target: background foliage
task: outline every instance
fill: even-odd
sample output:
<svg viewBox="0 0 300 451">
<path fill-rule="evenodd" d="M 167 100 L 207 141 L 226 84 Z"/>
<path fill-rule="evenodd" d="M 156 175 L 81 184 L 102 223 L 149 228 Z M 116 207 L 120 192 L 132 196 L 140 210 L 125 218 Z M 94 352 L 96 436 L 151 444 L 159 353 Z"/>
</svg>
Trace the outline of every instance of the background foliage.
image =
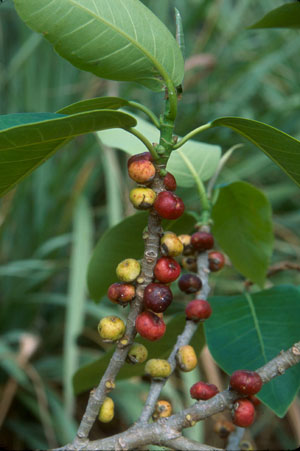
<svg viewBox="0 0 300 451">
<path fill-rule="evenodd" d="M 85 396 L 79 397 L 76 404 L 76 420 L 72 420 L 73 405 L 71 375 L 78 366 L 98 359 L 107 351 L 98 341 L 95 325 L 101 316 L 115 313 L 115 309 L 105 297 L 98 306 L 87 298 L 84 275 L 91 248 L 105 230 L 133 212 L 127 196 L 131 183 L 127 178 L 125 154 L 100 145 L 93 135 L 79 137 L 41 167 L 17 188 L 0 200 L 0 265 L 1 287 L 0 341 L 1 391 L 6 389 L 10 376 L 19 382 L 6 417 L 2 441 L 13 449 L 44 448 L 65 443 L 71 440 L 85 405 Z M 225 0 L 166 0 L 145 2 L 174 33 L 173 5 L 181 11 L 184 25 L 187 57 L 183 99 L 180 103 L 176 132 L 180 135 L 199 125 L 221 116 L 241 116 L 268 123 L 300 139 L 297 113 L 300 103 L 299 77 L 300 69 L 298 32 L 286 30 L 245 30 L 248 26 L 260 19 L 267 11 L 282 4 L 282 0 Z M 144 103 L 159 114 L 162 104 L 161 96 L 129 83 L 123 84 L 101 80 L 90 74 L 79 71 L 55 54 L 51 46 L 21 23 L 9 0 L 0 5 L 0 113 L 31 112 L 53 112 L 70 103 L 95 96 L 117 95 Z M 221 145 L 224 150 L 239 142 L 246 143 L 241 149 L 235 151 L 219 182 L 247 181 L 262 189 L 272 204 L 275 236 L 273 263 L 284 260 L 296 261 L 300 254 L 300 240 L 297 231 L 300 197 L 298 187 L 264 155 L 252 145 L 225 129 L 213 129 L 200 137 L 208 143 Z M 135 380 L 121 380 L 113 395 L 117 405 L 117 419 L 110 425 L 97 430 L 103 435 L 118 431 L 138 417 L 147 388 L 146 382 Z M 289 433 L 289 422 L 280 422 L 265 408 L 253 430 L 255 440 L 261 444 L 261 429 L 271 424 L 270 432 L 263 430 L 270 440 L 264 448 L 294 448 L 295 444 Z M 221 274 L 213 276 L 213 294 L 221 296 L 241 294 L 244 280 L 231 267 L 227 267 Z M 172 398 L 175 410 L 190 402 L 187 389 L 200 375 L 194 373 L 173 378 L 165 390 L 165 396 Z M 20 338 L 25 331 L 39 338 L 39 347 L 24 369 L 17 362 Z M 178 190 L 188 208 L 197 211 L 199 207 L 195 191 L 191 187 Z M 291 272 L 284 272 L 272 277 L 272 283 L 293 283 L 299 286 L 299 274 Z M 210 434 L 210 444 L 215 437 L 201 424 L 185 433 L 198 440 L 205 434 Z M 171 314 L 181 309 L 179 301 L 172 307 Z M 134 391 L 136 404 L 129 402 Z M 119 316 L 126 316 L 120 309 Z"/>
</svg>

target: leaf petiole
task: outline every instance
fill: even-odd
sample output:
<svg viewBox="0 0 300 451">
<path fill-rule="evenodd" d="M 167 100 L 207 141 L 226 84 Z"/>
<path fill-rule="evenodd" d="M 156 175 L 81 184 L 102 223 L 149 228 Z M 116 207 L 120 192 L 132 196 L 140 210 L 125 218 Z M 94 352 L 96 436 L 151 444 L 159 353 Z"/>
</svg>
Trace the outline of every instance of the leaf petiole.
<svg viewBox="0 0 300 451">
<path fill-rule="evenodd" d="M 210 216 L 211 205 L 209 200 L 207 196 L 205 187 L 201 179 L 189 159 L 185 156 L 183 152 L 180 152 L 181 156 L 181 157 L 190 171 L 195 181 L 195 182 L 200 199 L 202 207 L 203 212 L 202 210 L 201 221 L 199 222 L 208 223 Z"/>
<path fill-rule="evenodd" d="M 123 130 L 125 130 L 138 138 L 147 148 L 151 154 L 155 161 L 156 160 L 160 157 L 159 156 L 154 147 L 146 137 L 140 132 L 135 128 L 127 128 Z"/>
<path fill-rule="evenodd" d="M 141 111 L 145 113 L 150 119 L 155 126 L 159 129 L 160 129 L 160 122 L 157 116 L 149 109 L 145 106 L 137 102 L 133 101 L 129 101 L 128 104 L 128 105 Z"/>
<path fill-rule="evenodd" d="M 173 149 L 175 150 L 179 148 L 189 140 L 195 136 L 196 135 L 214 126 L 212 122 L 207 123 L 193 130 L 186 135 L 178 142 L 174 145 Z"/>
</svg>

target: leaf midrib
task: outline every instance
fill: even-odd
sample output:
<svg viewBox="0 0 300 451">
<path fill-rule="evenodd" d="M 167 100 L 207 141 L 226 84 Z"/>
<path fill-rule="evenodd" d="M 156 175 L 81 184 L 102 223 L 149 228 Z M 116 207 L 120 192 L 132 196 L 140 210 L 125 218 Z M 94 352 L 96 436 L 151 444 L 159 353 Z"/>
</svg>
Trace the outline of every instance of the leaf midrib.
<svg viewBox="0 0 300 451">
<path fill-rule="evenodd" d="M 197 172 L 194 168 L 192 164 L 188 158 L 183 152 L 179 150 L 178 152 L 185 164 L 187 168 L 190 172 L 192 175 L 194 179 L 196 184 L 197 184 L 199 176 Z"/>
<path fill-rule="evenodd" d="M 268 362 L 265 350 L 262 333 L 259 324 L 258 319 L 255 308 L 252 298 L 249 293 L 245 292 L 244 295 L 248 303 L 253 319 L 258 338 L 261 348 L 262 354 L 264 358 L 265 363 L 267 363 Z"/>
</svg>

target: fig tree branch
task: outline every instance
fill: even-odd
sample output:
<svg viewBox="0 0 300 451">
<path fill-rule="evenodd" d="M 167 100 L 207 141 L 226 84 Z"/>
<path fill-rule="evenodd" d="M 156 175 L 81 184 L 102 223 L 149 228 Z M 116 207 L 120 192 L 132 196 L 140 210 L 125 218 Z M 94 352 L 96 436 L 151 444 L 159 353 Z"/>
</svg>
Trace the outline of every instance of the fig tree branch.
<svg viewBox="0 0 300 451">
<path fill-rule="evenodd" d="M 197 422 L 203 420 L 230 407 L 241 395 L 231 389 L 227 389 L 207 401 L 196 402 L 194 405 L 178 413 L 167 418 L 161 419 L 154 423 L 136 426 L 132 427 L 126 431 L 108 438 L 94 441 L 86 441 L 85 447 L 91 450 L 115 450 L 130 449 L 153 443 L 161 443 L 162 436 L 165 442 L 181 438 L 181 429 L 193 426 Z M 281 351 L 280 354 L 265 365 L 256 370 L 262 379 L 264 384 L 269 382 L 270 380 L 283 374 L 286 370 L 300 362 L 300 340 L 286 351 Z M 72 450 L 81 448 L 72 444 L 58 449 L 63 450 L 72 449 Z"/>
<path fill-rule="evenodd" d="M 107 368 L 97 388 L 91 391 L 87 407 L 80 424 L 73 445 L 73 449 L 77 449 L 88 441 L 87 438 L 99 412 L 99 410 L 106 396 L 115 386 L 115 379 L 119 371 L 122 367 L 128 354 L 128 351 L 136 335 L 135 322 L 137 315 L 142 311 L 144 288 L 153 280 L 153 270 L 159 253 L 159 249 L 161 232 L 161 220 L 158 214 L 152 209 L 149 214 L 148 221 L 148 230 L 144 237 L 145 243 L 144 256 L 141 265 L 142 270 L 139 279 L 136 290 L 136 296 L 131 304 L 130 311 L 128 316 L 125 334 L 119 342 Z M 157 173 L 152 185 L 152 189 L 157 192 L 161 191 L 163 187 L 162 181 L 159 175 L 159 167 Z"/>
<path fill-rule="evenodd" d="M 152 381 L 146 402 L 138 423 L 148 422 L 153 412 L 156 403 L 164 386 L 169 378 L 167 378 L 161 381 Z M 180 347 L 188 344 L 192 338 L 199 324 L 188 320 L 185 325 L 185 327 L 181 335 L 179 335 L 171 353 L 168 359 L 173 373 L 176 367 L 176 355 Z M 208 281 L 209 270 L 208 267 L 208 256 L 207 252 L 203 252 L 198 255 L 197 261 L 198 275 L 202 282 L 202 288 L 197 294 L 196 298 L 206 299 L 210 289 Z M 209 231 L 209 227 L 205 227 L 205 231 Z"/>
<path fill-rule="evenodd" d="M 153 412 L 154 407 L 164 386 L 169 378 L 167 378 L 160 381 L 152 381 L 147 399 L 142 413 L 139 420 L 138 424 L 148 422 Z M 182 334 L 178 336 L 177 341 L 173 348 L 168 360 L 171 366 L 172 372 L 176 369 L 176 355 L 179 348 L 189 343 L 191 339 L 197 328 L 198 324 L 192 321 L 187 321 L 184 330 Z"/>
<path fill-rule="evenodd" d="M 224 451 L 219 448 L 217 448 L 202 444 L 196 441 L 188 439 L 182 436 L 178 438 L 170 440 L 164 440 L 159 444 L 162 444 L 171 448 L 175 450 L 186 451 Z"/>
</svg>

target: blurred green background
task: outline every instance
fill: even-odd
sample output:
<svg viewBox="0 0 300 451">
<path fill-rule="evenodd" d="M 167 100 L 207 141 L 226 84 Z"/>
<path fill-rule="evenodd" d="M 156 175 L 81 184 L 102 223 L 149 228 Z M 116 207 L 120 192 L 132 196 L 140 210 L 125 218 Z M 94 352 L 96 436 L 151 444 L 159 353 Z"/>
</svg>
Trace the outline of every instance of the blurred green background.
<svg viewBox="0 0 300 451">
<path fill-rule="evenodd" d="M 1 445 L 10 449 L 48 448 L 64 444 L 73 438 L 77 423 L 84 411 L 87 395 L 81 395 L 75 402 L 72 395 L 71 375 L 78 366 L 101 356 L 106 350 L 98 341 L 96 327 L 100 317 L 116 313 L 116 308 L 106 298 L 98 306 L 88 299 L 85 286 L 86 265 L 94 243 L 107 228 L 133 212 L 127 198 L 130 183 L 127 177 L 125 153 L 101 147 L 92 134 L 74 140 L 0 201 L 0 275 L 1 279 L 0 302 L 0 366 L 0 391 L 3 402 L 0 409 Z M 186 72 L 183 97 L 179 105 L 176 133 L 183 135 L 193 128 L 221 116 L 243 116 L 270 124 L 300 139 L 299 117 L 300 97 L 300 49 L 299 32 L 286 30 L 246 30 L 266 12 L 285 2 L 277 0 L 144 0 L 146 4 L 175 32 L 173 6 L 180 10 L 183 20 L 186 48 Z M 28 29 L 19 19 L 10 0 L 6 0 L 0 7 L 0 113 L 55 111 L 70 103 L 97 96 L 116 95 L 145 104 L 159 114 L 163 104 L 163 94 L 155 94 L 134 84 L 111 82 L 77 70 L 57 55 L 46 41 Z M 201 140 L 221 145 L 224 151 L 238 143 L 244 143 L 244 147 L 234 152 L 219 182 L 245 180 L 262 189 L 273 204 L 275 243 L 273 262 L 288 260 L 296 261 L 300 254 L 300 240 L 298 230 L 300 199 L 300 189 L 260 151 L 228 130 L 215 129 L 201 136 Z M 139 379 L 121 381 L 113 395 L 116 402 L 117 415 L 111 425 L 97 427 L 94 432 L 99 437 L 118 432 L 137 419 L 147 392 L 148 383 Z M 259 421 L 252 430 L 252 438 L 261 449 L 291 449 L 298 446 L 290 429 L 290 419 L 280 421 L 262 408 Z M 201 376 L 194 374 L 174 377 L 165 389 L 165 396 L 171 399 L 177 410 L 191 403 L 184 382 L 189 386 Z M 213 278 L 213 293 L 218 294 L 238 294 L 243 288 L 243 279 L 230 267 Z M 205 440 L 216 446 L 224 446 L 224 442 L 216 439 L 210 427 L 202 424 L 186 432 L 191 438 Z M 299 283 L 299 273 L 284 272 L 272 277 L 272 283 Z M 197 197 L 192 190 L 177 190 L 190 209 L 199 209 Z M 30 338 L 29 333 L 37 350 L 29 352 Z"/>
</svg>

